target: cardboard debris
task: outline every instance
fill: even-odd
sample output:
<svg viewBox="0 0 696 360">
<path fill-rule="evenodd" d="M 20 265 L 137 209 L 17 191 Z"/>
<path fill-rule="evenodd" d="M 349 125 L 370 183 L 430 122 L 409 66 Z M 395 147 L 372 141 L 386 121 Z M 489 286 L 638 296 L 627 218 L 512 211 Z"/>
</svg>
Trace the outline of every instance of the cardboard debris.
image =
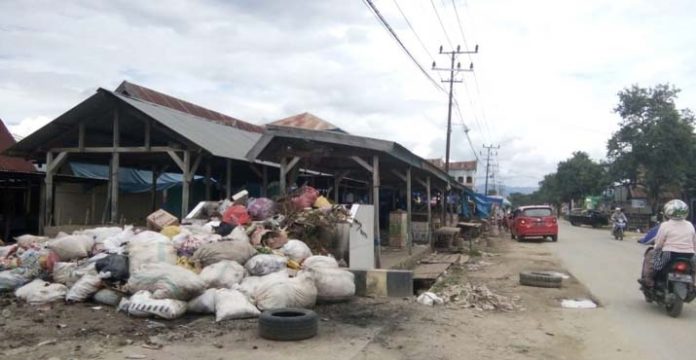
<svg viewBox="0 0 696 360">
<path fill-rule="evenodd" d="M 150 214 L 147 218 L 147 225 L 148 229 L 155 231 L 161 231 L 164 227 L 169 226 L 174 226 L 179 225 L 179 221 L 177 217 L 173 215 L 162 209 L 160 209 Z"/>
<path fill-rule="evenodd" d="M 511 298 L 495 294 L 484 285 L 473 285 L 469 283 L 465 285 L 457 285 L 451 286 L 441 291 L 439 295 L 448 303 L 459 305 L 466 308 L 472 308 L 481 311 L 499 310 L 500 311 L 511 311 L 520 310 L 523 308 L 518 304 L 519 300 L 517 296 Z"/>
</svg>

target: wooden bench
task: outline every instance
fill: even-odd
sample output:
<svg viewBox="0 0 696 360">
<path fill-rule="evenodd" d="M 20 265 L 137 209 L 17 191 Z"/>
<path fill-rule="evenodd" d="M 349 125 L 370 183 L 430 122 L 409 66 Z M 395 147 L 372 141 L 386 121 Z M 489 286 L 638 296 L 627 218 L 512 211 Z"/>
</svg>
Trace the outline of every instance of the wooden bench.
<svg viewBox="0 0 696 360">
<path fill-rule="evenodd" d="M 433 248 L 438 248 L 436 247 L 442 248 L 449 249 L 453 247 L 454 240 L 458 237 L 460 233 L 460 229 L 457 227 L 440 227 L 434 231 L 434 235 Z M 438 246 L 435 244 L 439 244 L 443 242 L 447 245 L 443 246 Z"/>
</svg>

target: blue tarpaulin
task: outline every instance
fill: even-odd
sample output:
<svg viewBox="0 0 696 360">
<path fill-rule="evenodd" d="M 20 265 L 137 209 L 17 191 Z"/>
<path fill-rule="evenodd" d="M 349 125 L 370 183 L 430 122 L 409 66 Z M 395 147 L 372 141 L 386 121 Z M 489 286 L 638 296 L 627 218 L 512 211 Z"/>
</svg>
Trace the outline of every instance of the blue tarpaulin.
<svg viewBox="0 0 696 360">
<path fill-rule="evenodd" d="M 486 196 L 482 194 L 476 193 L 470 190 L 466 190 L 460 202 L 460 212 L 463 217 L 472 217 L 477 216 L 481 218 L 486 218 L 490 217 L 492 206 L 495 204 L 502 207 L 505 203 L 505 199 L 501 197 L 496 197 Z M 474 205 L 474 212 L 472 215 L 469 205 L 471 201 Z"/>
<path fill-rule="evenodd" d="M 153 174 L 152 171 L 134 169 L 121 167 L 118 174 L 119 191 L 126 193 L 138 193 L 151 191 Z M 73 175 L 87 178 L 109 180 L 109 166 L 84 163 L 69 162 Z M 169 189 L 182 183 L 183 175 L 174 173 L 163 173 L 158 177 L 156 185 L 156 190 L 161 191 Z M 198 180 L 204 178 L 201 176 L 196 176 L 193 180 Z"/>
</svg>

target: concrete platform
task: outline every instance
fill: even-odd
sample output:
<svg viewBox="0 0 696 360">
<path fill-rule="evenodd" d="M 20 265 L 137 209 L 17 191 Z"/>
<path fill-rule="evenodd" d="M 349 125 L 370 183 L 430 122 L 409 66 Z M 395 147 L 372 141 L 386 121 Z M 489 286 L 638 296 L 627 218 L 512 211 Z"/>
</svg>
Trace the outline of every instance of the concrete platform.
<svg viewBox="0 0 696 360">
<path fill-rule="evenodd" d="M 408 248 L 402 248 L 382 247 L 381 252 L 381 269 L 413 269 L 418 263 L 421 260 L 431 253 L 430 247 L 426 245 L 414 245 L 412 251 L 412 255 L 408 255 Z"/>
</svg>

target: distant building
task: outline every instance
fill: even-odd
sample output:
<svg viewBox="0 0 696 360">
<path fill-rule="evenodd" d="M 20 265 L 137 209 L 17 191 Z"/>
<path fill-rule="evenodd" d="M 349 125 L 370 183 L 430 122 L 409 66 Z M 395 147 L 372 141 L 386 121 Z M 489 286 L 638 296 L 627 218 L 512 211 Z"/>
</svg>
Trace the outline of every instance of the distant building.
<svg viewBox="0 0 696 360">
<path fill-rule="evenodd" d="M 449 167 L 449 175 L 453 177 L 456 181 L 472 189 L 474 188 L 475 184 L 475 178 L 477 167 L 477 161 L 461 161 L 457 162 L 450 162 Z M 440 159 L 431 159 L 427 161 L 429 161 L 433 164 L 441 168 L 441 169 L 445 169 L 445 164 L 444 160 Z"/>
</svg>

